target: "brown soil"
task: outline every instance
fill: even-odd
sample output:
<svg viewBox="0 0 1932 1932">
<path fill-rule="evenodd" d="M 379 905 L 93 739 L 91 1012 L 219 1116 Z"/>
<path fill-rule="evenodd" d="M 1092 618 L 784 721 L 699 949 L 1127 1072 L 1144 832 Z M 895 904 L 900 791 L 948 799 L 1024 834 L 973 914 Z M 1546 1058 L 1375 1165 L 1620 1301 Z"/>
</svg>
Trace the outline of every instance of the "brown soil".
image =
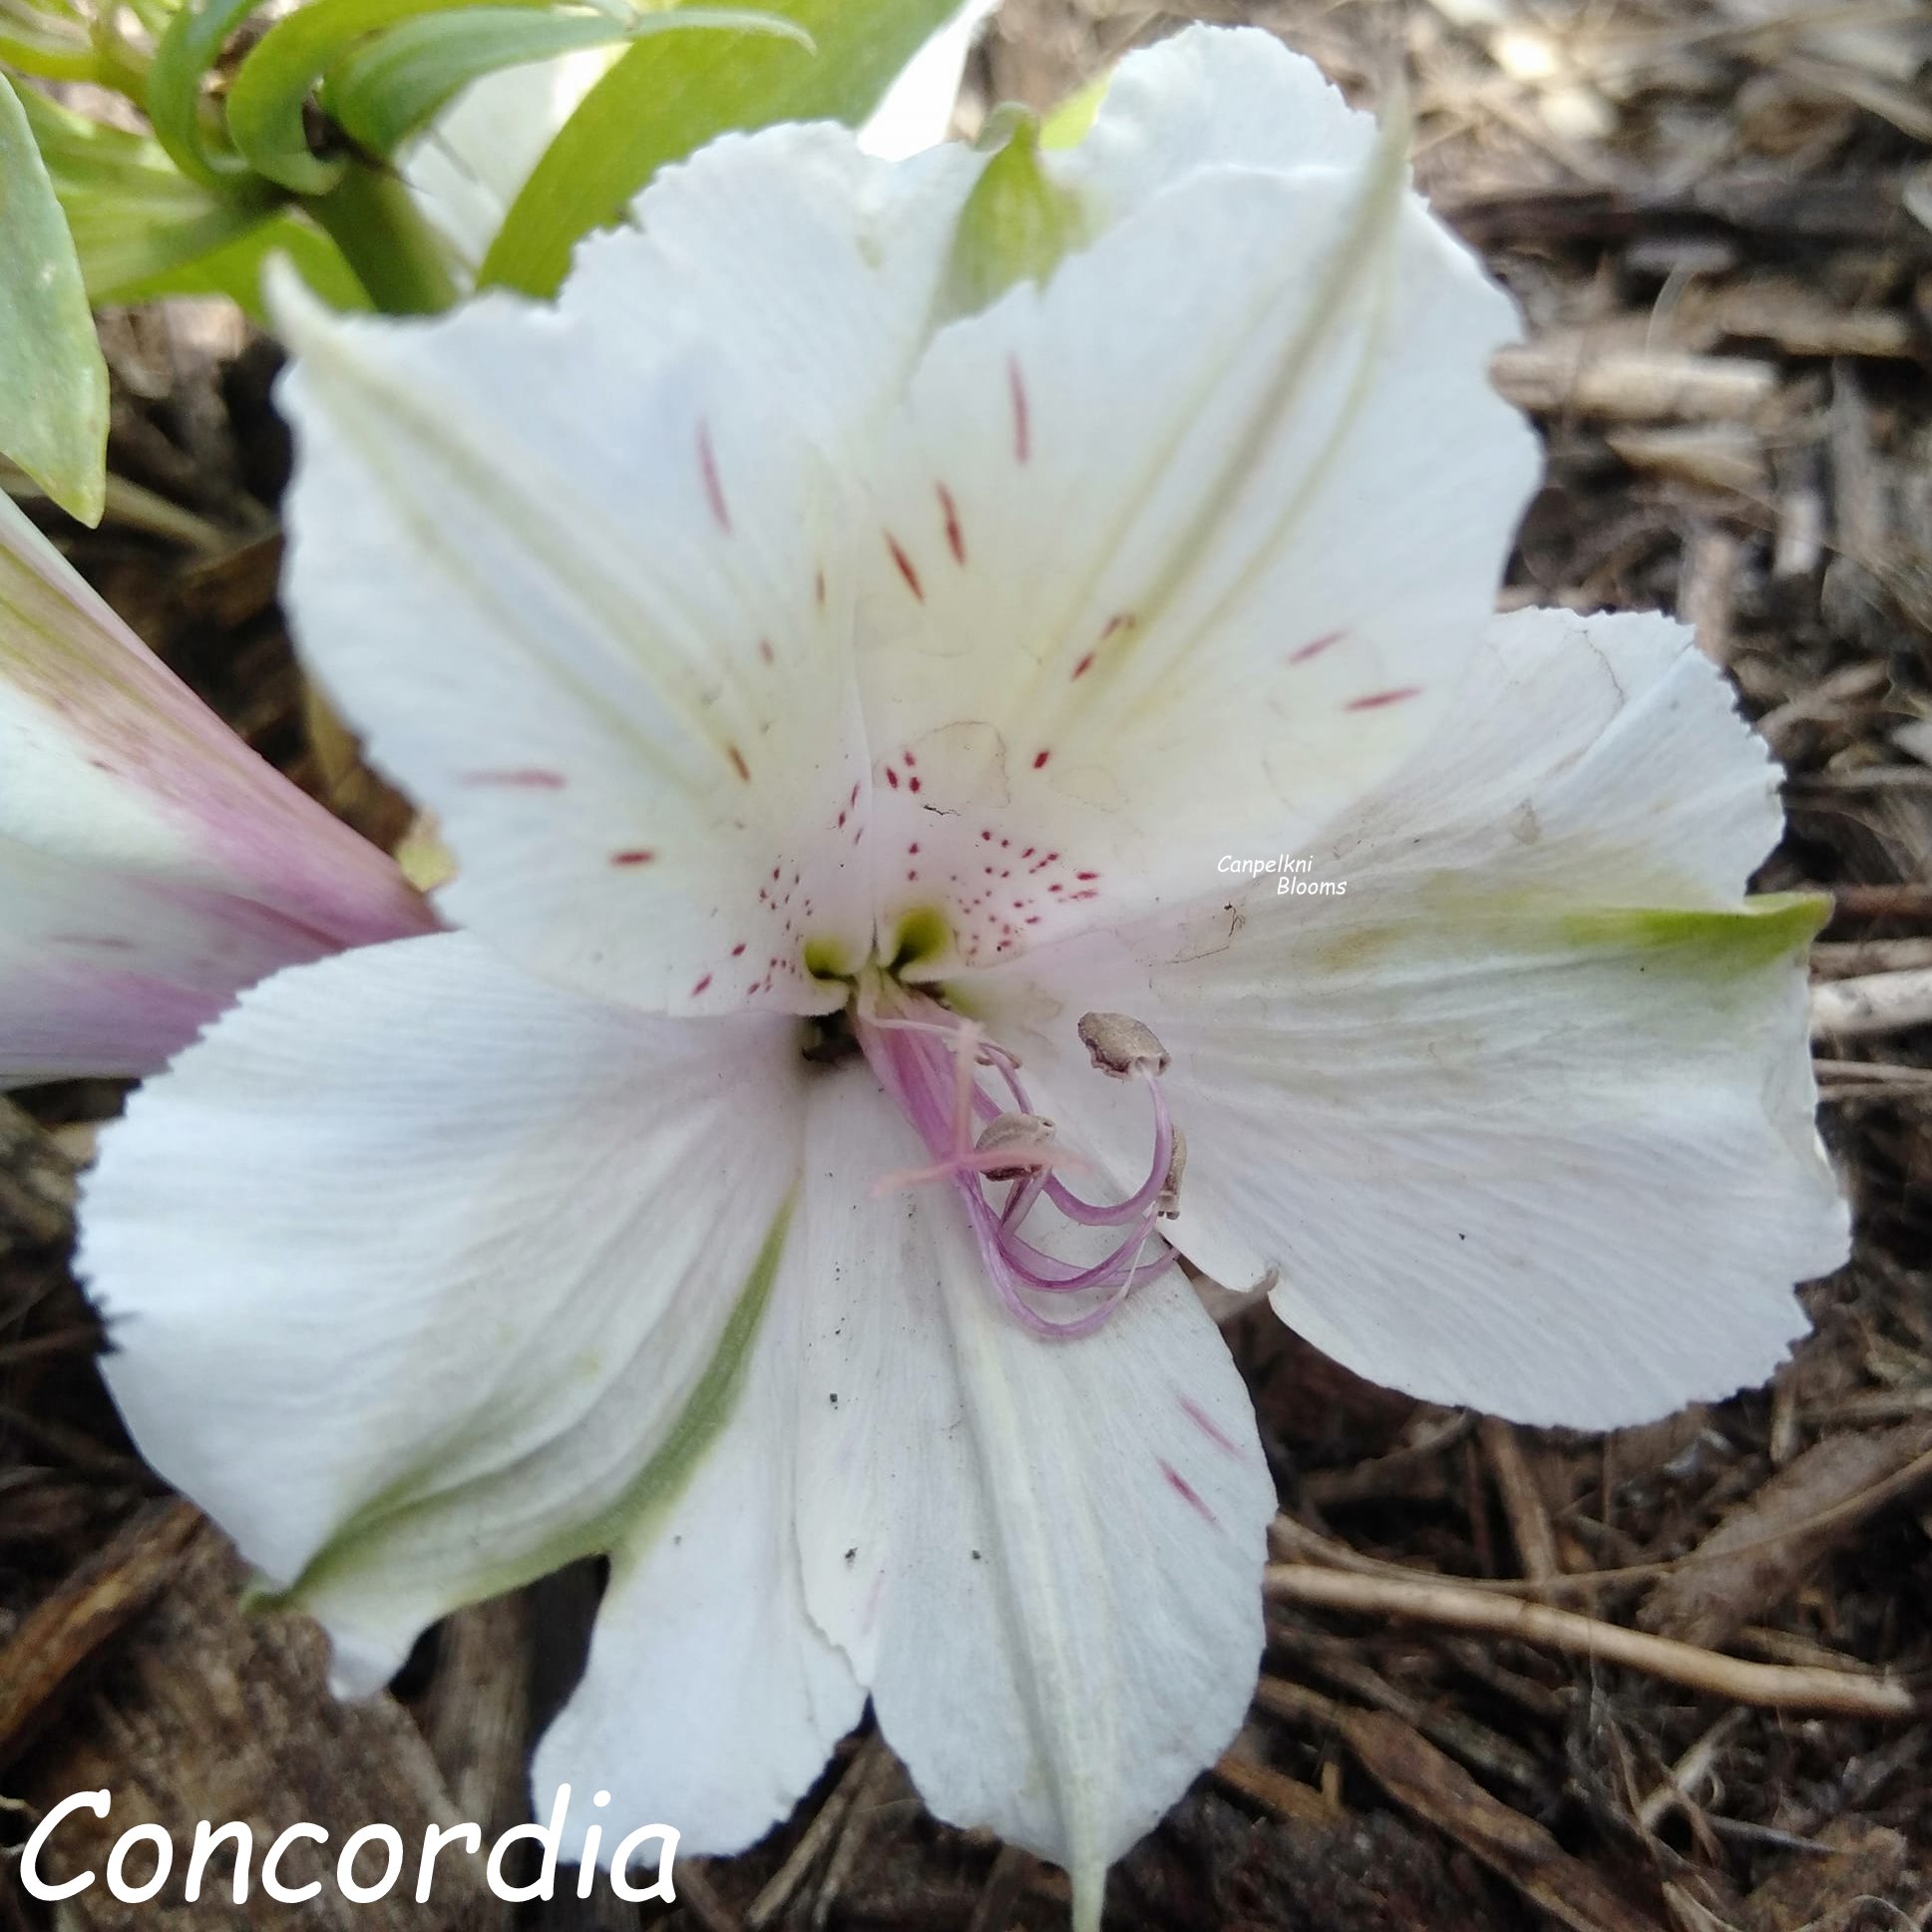
<svg viewBox="0 0 1932 1932">
<path fill-rule="evenodd" d="M 1690 615 L 1788 767 L 1789 836 L 1759 883 L 1836 892 L 1817 978 L 1856 984 L 1819 1047 L 1826 1133 L 1854 1199 L 1860 1236 L 1852 1264 L 1807 1294 L 1817 1331 L 1767 1391 L 1603 1439 L 1507 1428 L 1364 1386 L 1264 1318 L 1236 1330 L 1283 1495 L 1270 1650 L 1254 1716 L 1230 1754 L 1114 1876 L 1108 1927 L 1435 1932 L 1561 1925 L 1575 1932 L 1870 1932 L 1932 1924 L 1932 1012 L 1886 974 L 1932 965 L 1932 732 L 1898 734 L 1932 709 L 1932 23 L 1908 3 L 1830 9 L 1756 0 L 1283 4 L 1242 7 L 1368 100 L 1406 63 L 1424 187 L 1522 300 L 1532 335 L 1500 375 L 1548 432 L 1551 466 L 1512 569 L 1510 597 Z M 456 1617 L 426 1640 L 392 1698 L 344 1711 L 321 1690 L 318 1639 L 300 1621 L 240 1613 L 231 1555 L 134 1457 L 99 1386 L 96 1325 L 66 1270 L 74 1165 L 118 1093 L 103 1084 L 36 1091 L 0 1109 L 0 1843 L 23 1840 L 39 1806 L 100 1783 L 117 1798 L 93 1858 L 131 1821 L 318 1819 L 340 1833 L 372 1819 L 520 1818 L 526 1741 L 570 1682 L 598 1580 L 581 1572 Z M 401 812 L 306 703 L 273 600 L 285 442 L 265 400 L 274 351 L 202 309 L 111 316 L 116 474 L 150 493 L 73 547 L 85 571 L 254 745 L 376 837 L 394 839 Z M 680 1863 L 680 1924 L 987 1931 L 1063 1924 L 1064 1881 L 1030 1859 L 932 1822 L 882 1745 L 861 1736 L 786 1825 L 738 1860 Z M 57 1912 L 18 1895 L 0 1852 L 0 1926 L 611 1927 L 638 1917 L 607 1897 L 511 1908 L 453 1880 L 431 1906 L 114 1905 L 102 1887 Z M 974 85 L 1039 105 L 1179 15 L 1064 0 L 1008 0 Z"/>
</svg>

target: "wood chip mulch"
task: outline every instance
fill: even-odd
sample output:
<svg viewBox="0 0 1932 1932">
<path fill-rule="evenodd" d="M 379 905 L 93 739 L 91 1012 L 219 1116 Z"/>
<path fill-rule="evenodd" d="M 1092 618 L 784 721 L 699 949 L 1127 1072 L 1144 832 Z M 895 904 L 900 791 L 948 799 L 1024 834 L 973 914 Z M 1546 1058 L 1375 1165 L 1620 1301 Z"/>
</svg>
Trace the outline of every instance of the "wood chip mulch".
<svg viewBox="0 0 1932 1932">
<path fill-rule="evenodd" d="M 1426 1406 L 1355 1381 L 1265 1318 L 1233 1331 L 1282 1484 L 1269 1653 L 1251 1721 L 1224 1760 L 1114 1876 L 1108 1927 L 1329 1932 L 1884 1932 L 1932 1925 L 1932 16 L 1911 1 L 1660 0 L 1282 0 L 1223 12 L 1272 27 L 1365 101 L 1406 67 L 1424 189 L 1522 301 L 1530 331 L 1496 376 L 1548 435 L 1550 467 L 1512 567 L 1508 600 L 1674 610 L 1691 619 L 1788 769 L 1789 834 L 1759 885 L 1830 889 L 1838 910 L 1816 954 L 1815 1029 L 1826 1135 L 1852 1195 L 1860 1235 L 1851 1265 L 1806 1293 L 1817 1330 L 1768 1390 L 1602 1438 L 1521 1429 Z M 77 1818 L 60 1839 L 99 1860 L 128 1822 L 162 1820 L 185 1846 L 197 1818 L 356 1825 L 476 1816 L 492 1831 L 523 1816 L 527 1740 L 570 1686 L 599 1579 L 582 1570 L 453 1618 L 425 1642 L 392 1696 L 348 1709 L 326 1697 L 320 1640 L 301 1621 L 241 1611 L 232 1553 L 135 1459 L 99 1387 L 99 1331 L 66 1270 L 75 1170 L 118 1092 L 95 1083 L 0 1102 L 0 1847 L 21 1843 L 42 1808 L 77 1788 L 111 1785 L 117 1809 L 92 1839 Z M 403 816 L 302 691 L 273 602 L 284 442 L 265 401 L 274 352 L 216 311 L 113 315 L 117 508 L 74 555 L 134 622 L 255 745 L 377 838 L 394 840 Z M 932 1822 L 881 1742 L 851 1739 L 792 1820 L 738 1860 L 680 1863 L 677 1907 L 502 1903 L 453 1876 L 431 1903 L 275 1905 L 116 1905 L 101 1886 L 58 1911 L 21 1897 L 0 1848 L 0 1928 L 245 1927 L 891 1928 L 993 1932 L 1064 1924 L 1065 1882 L 1031 1859 Z M 972 94 L 1043 104 L 1182 15 L 1091 0 L 1009 0 L 973 72 Z"/>
</svg>

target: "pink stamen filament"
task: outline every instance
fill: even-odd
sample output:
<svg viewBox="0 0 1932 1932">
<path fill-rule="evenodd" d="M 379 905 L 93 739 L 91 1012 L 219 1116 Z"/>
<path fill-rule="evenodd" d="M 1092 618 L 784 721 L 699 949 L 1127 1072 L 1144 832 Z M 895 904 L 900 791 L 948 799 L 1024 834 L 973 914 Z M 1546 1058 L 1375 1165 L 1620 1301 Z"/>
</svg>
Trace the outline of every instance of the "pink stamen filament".
<svg viewBox="0 0 1932 1932">
<path fill-rule="evenodd" d="M 989 1278 L 1006 1311 L 1035 1335 L 1070 1339 L 1093 1332 L 1111 1316 L 1133 1289 L 1156 1278 L 1172 1263 L 1172 1252 L 1156 1232 L 1160 1199 L 1175 1148 L 1174 1130 L 1157 1074 L 1143 1071 L 1153 1105 L 1155 1142 L 1148 1179 L 1127 1200 L 1112 1204 L 1089 1202 L 1065 1186 L 1054 1170 L 1078 1163 L 1052 1145 L 977 1148 L 975 1127 L 1009 1111 L 1036 1114 L 1013 1056 L 986 1038 L 979 1026 L 921 995 L 895 989 L 896 997 L 919 1001 L 919 1015 L 860 1011 L 857 1030 L 865 1054 L 884 1087 L 904 1109 L 933 1157 L 933 1165 L 887 1177 L 882 1188 L 950 1180 L 957 1186 Z M 1106 1257 L 1087 1266 L 1060 1261 L 1024 1237 L 1021 1228 L 1042 1198 L 1080 1226 L 1122 1228 L 1124 1237 Z M 1031 1306 L 1028 1296 L 1106 1291 L 1104 1298 L 1071 1319 L 1047 1317 Z M 1016 1168 L 1032 1170 L 1014 1177 L 997 1207 L 984 1192 L 989 1171 L 1008 1178 Z M 980 1084 L 983 1068 L 1005 1088 L 1009 1106 Z"/>
</svg>

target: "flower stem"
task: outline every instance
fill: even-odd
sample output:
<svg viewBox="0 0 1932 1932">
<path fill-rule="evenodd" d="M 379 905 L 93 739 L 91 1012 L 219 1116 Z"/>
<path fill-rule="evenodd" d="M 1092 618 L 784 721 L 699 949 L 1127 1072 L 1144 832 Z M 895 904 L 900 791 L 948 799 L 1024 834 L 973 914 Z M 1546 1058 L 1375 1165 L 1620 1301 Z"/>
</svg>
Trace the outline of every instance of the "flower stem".
<svg viewBox="0 0 1932 1932">
<path fill-rule="evenodd" d="M 436 236 L 396 177 L 362 162 L 352 162 L 336 187 L 306 202 L 309 211 L 333 238 L 379 310 L 393 314 L 437 313 L 453 304 L 459 295 Z"/>
</svg>

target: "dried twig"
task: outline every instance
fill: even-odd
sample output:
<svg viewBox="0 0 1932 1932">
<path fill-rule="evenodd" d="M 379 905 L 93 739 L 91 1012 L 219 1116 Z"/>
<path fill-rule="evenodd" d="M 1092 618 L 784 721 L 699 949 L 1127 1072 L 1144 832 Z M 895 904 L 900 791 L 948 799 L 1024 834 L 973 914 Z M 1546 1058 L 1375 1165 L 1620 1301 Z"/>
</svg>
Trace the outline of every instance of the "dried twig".
<svg viewBox="0 0 1932 1932">
<path fill-rule="evenodd" d="M 1625 1666 L 1739 1703 L 1879 1719 L 1910 1718 L 1927 1708 L 1919 1696 L 1902 1683 L 1813 1669 L 1753 1664 L 1547 1605 L 1503 1599 L 1456 1582 L 1422 1583 L 1383 1577 L 1364 1577 L 1304 1564 L 1277 1564 L 1265 1572 L 1265 1589 L 1272 1598 L 1330 1609 L 1432 1623 L 1540 1644 L 1605 1663 Z"/>
<path fill-rule="evenodd" d="M 172 1578 L 200 1519 L 193 1507 L 180 1501 L 153 1505 L 134 1518 L 106 1548 L 31 1612 L 0 1651 L 0 1766 L 6 1763 L 28 1741 L 72 1676 L 148 1606 Z"/>
<path fill-rule="evenodd" d="M 759 1932 L 779 1916 L 833 1837 L 871 1773 L 872 1766 L 886 1748 L 877 1734 L 861 1745 L 837 1783 L 771 1880 L 759 1891 L 743 1916 L 749 1932 Z"/>
<path fill-rule="evenodd" d="M 1932 1022 L 1932 966 L 1868 974 L 1815 986 L 1811 995 L 1811 1029 L 1814 1036 L 1845 1038 L 1870 1037 Z M 1919 774 L 1932 780 L 1932 773 Z"/>
</svg>

